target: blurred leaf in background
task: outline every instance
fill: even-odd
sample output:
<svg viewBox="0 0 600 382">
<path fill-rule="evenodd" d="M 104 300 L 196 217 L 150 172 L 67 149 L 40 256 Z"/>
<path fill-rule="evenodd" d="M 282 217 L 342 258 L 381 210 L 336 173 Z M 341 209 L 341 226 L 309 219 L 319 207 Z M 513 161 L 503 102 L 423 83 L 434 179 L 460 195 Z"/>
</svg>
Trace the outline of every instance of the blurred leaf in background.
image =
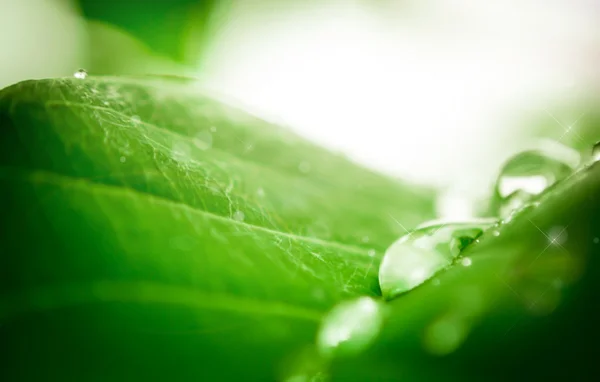
<svg viewBox="0 0 600 382">
<path fill-rule="evenodd" d="M 89 51 L 85 21 L 81 18 L 76 1 L 66 0 L 0 0 L 0 88 L 25 79 L 52 77 L 70 75 L 79 67 L 85 67 L 88 62 L 88 55 Z"/>
<path fill-rule="evenodd" d="M 104 22 L 119 27 L 146 45 L 155 53 L 169 58 L 177 62 L 185 62 L 187 57 L 187 48 L 186 43 L 191 29 L 202 30 L 206 28 L 214 7 L 219 2 L 214 0 L 155 0 L 151 1 L 141 0 L 106 0 L 102 1 L 92 0 L 80 0 L 82 12 L 86 19 Z M 199 42 L 208 37 L 204 34 L 197 34 L 193 37 Z"/>
</svg>

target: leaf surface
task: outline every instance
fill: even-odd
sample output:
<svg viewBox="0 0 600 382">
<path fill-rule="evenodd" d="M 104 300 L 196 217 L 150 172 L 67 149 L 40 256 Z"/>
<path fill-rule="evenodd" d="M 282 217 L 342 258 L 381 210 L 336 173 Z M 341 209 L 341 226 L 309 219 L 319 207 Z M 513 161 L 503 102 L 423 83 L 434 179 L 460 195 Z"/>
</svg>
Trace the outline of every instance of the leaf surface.
<svg viewBox="0 0 600 382">
<path fill-rule="evenodd" d="M 174 375 L 179 379 L 204 377 L 268 380 L 275 379 L 290 353 L 313 341 L 321 315 L 342 299 L 360 295 L 378 296 L 377 269 L 383 250 L 407 228 L 432 217 L 432 193 L 376 174 L 312 144 L 288 130 L 252 116 L 199 91 L 192 81 L 170 78 L 90 78 L 81 80 L 71 78 L 24 82 L 0 91 L 0 182 L 3 228 L 0 273 L 0 316 L 4 343 L 12 349 L 4 370 L 28 378 L 164 379 Z"/>
</svg>

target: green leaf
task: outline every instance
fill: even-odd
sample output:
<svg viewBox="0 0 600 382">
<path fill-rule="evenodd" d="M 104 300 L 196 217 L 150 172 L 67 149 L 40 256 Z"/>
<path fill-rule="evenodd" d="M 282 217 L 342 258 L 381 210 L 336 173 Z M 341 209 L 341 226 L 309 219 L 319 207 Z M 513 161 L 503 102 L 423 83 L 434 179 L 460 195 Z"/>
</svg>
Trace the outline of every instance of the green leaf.
<svg viewBox="0 0 600 382">
<path fill-rule="evenodd" d="M 597 306 L 600 275 L 600 162 L 586 166 L 545 192 L 534 204 L 529 205 L 498 226 L 490 229 L 465 249 L 461 255 L 471 260 L 466 267 L 459 262 L 433 279 L 390 303 L 388 319 L 377 344 L 359 359 L 341 360 L 333 367 L 337 380 L 408 377 L 412 380 L 444 379 L 449 380 L 553 380 L 560 376 L 564 379 L 585 380 L 595 371 L 596 353 L 581 350 L 587 346 L 595 346 L 600 339 L 600 311 Z"/>
<path fill-rule="evenodd" d="M 219 379 L 268 380 L 280 378 L 288 357 L 313 341 L 320 318 L 336 303 L 351 296 L 378 295 L 377 269 L 383 250 L 405 231 L 395 220 L 408 227 L 432 217 L 432 193 L 376 174 L 312 144 L 286 129 L 266 122 L 215 100 L 186 79 L 153 77 L 139 78 L 92 78 L 81 80 L 72 78 L 22 82 L 0 92 L 0 194 L 2 198 L 2 232 L 0 274 L 0 332 L 4 348 L 10 349 L 2 364 L 3 372 L 26 379 L 125 380 Z"/>
</svg>

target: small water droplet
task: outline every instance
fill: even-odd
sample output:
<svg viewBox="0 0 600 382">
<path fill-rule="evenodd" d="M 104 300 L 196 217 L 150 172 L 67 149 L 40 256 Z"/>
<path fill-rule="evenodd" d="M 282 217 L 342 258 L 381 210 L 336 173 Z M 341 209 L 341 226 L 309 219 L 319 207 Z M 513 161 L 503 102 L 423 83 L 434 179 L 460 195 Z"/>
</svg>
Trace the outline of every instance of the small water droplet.
<svg viewBox="0 0 600 382">
<path fill-rule="evenodd" d="M 131 119 L 131 121 L 135 124 L 139 124 L 141 122 L 141 118 L 137 115 L 132 115 L 130 119 Z"/>
<path fill-rule="evenodd" d="M 472 260 L 468 257 L 466 257 L 461 260 L 461 265 L 465 266 L 463 267 L 468 267 L 472 265 Z"/>
<path fill-rule="evenodd" d="M 367 253 L 370 257 L 374 257 L 376 255 L 376 251 L 373 249 L 370 249 L 370 251 L 369 249 Z"/>
<path fill-rule="evenodd" d="M 492 204 L 500 216 L 506 217 L 514 210 L 520 208 L 535 196 L 540 194 L 556 182 L 565 178 L 574 171 L 579 161 L 579 154 L 572 149 L 555 142 L 545 148 L 524 151 L 510 158 L 503 166 L 497 179 Z"/>
<path fill-rule="evenodd" d="M 594 161 L 600 161 L 600 141 L 593 146 L 592 151 L 592 157 Z"/>
<path fill-rule="evenodd" d="M 441 282 L 440 281 L 438 278 L 434 278 L 432 281 L 432 285 L 435 286 L 439 286 Z"/>
<path fill-rule="evenodd" d="M 298 166 L 299 171 L 302 173 L 306 174 L 310 172 L 311 168 L 311 167 L 310 163 L 306 161 L 302 161 Z"/>
<path fill-rule="evenodd" d="M 120 160 L 121 163 L 125 163 L 127 159 L 125 156 L 121 156 L 119 160 Z"/>
<path fill-rule="evenodd" d="M 86 79 L 88 75 L 87 71 L 83 69 L 78 69 L 73 75 L 75 78 L 80 79 Z"/>
<path fill-rule="evenodd" d="M 265 192 L 263 188 L 258 188 L 256 191 L 257 196 L 262 198 L 263 197 L 265 196 Z"/>
<path fill-rule="evenodd" d="M 594 244 L 595 243 L 596 244 L 600 243 L 600 238 L 596 237 L 593 239 Z"/>
<path fill-rule="evenodd" d="M 211 126 L 210 128 L 210 132 L 213 133 L 214 133 L 218 130 L 217 129 L 215 126 Z"/>
<path fill-rule="evenodd" d="M 319 352 L 324 356 L 329 357 L 335 355 L 355 355 L 363 351 L 372 344 L 380 332 L 383 324 L 383 317 L 382 306 L 376 301 L 369 297 L 361 297 L 357 299 L 342 302 L 335 306 L 324 318 L 318 333 L 316 342 Z"/>
<path fill-rule="evenodd" d="M 202 150 L 207 150 L 211 148 L 213 143 L 213 139 L 211 133 L 207 131 L 203 131 L 199 133 L 193 138 L 193 142 L 195 146 Z"/>
<path fill-rule="evenodd" d="M 495 230 L 492 232 L 493 236 L 497 237 L 500 236 L 500 231 L 496 230 Z"/>
<path fill-rule="evenodd" d="M 232 217 L 234 220 L 242 222 L 245 218 L 245 214 L 241 211 L 238 210 L 233 213 Z"/>
<path fill-rule="evenodd" d="M 422 226 L 400 238 L 387 249 L 381 263 L 379 271 L 379 281 L 383 296 L 389 299 L 414 288 L 433 276 L 437 272 L 450 265 L 463 249 L 479 236 L 484 230 L 495 224 L 495 220 L 487 219 L 477 219 L 471 222 L 457 222 Z"/>
<path fill-rule="evenodd" d="M 363 236 L 361 240 L 364 243 L 368 243 L 370 240 L 369 236 Z"/>
<path fill-rule="evenodd" d="M 107 101 L 105 101 L 104 100 L 103 105 L 108 106 L 111 104 Z"/>
</svg>

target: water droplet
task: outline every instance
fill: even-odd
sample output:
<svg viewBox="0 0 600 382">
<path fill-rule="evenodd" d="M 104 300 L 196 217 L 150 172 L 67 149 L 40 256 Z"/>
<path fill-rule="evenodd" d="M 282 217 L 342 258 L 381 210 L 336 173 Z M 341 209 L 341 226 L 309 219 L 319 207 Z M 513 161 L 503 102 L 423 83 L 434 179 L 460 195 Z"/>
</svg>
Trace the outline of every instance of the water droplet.
<svg viewBox="0 0 600 382">
<path fill-rule="evenodd" d="M 306 161 L 302 161 L 298 166 L 299 171 L 305 174 L 309 173 L 311 169 L 311 167 L 310 163 Z"/>
<path fill-rule="evenodd" d="M 213 133 L 214 133 L 218 130 L 217 129 L 215 126 L 211 126 L 210 128 L 210 132 Z"/>
<path fill-rule="evenodd" d="M 510 158 L 503 166 L 498 177 L 495 188 L 495 195 L 492 202 L 500 216 L 506 217 L 514 210 L 519 208 L 530 201 L 534 196 L 538 195 L 555 183 L 565 178 L 573 172 L 578 164 L 579 154 L 572 149 L 556 143 L 548 147 L 532 150 L 524 151 Z"/>
<path fill-rule="evenodd" d="M 262 198 L 263 197 L 265 196 L 265 192 L 263 188 L 258 188 L 256 191 L 257 196 Z"/>
<path fill-rule="evenodd" d="M 132 115 L 131 117 L 131 121 L 135 124 L 139 124 L 141 122 L 141 118 L 137 115 Z"/>
<path fill-rule="evenodd" d="M 87 71 L 83 69 L 78 69 L 73 75 L 75 78 L 80 79 L 86 79 L 88 75 Z"/>
<path fill-rule="evenodd" d="M 508 218 L 515 212 L 527 205 L 527 204 L 535 195 L 522 190 L 518 190 L 513 193 L 507 197 L 503 199 L 500 205 L 498 213 L 501 218 Z"/>
<path fill-rule="evenodd" d="M 376 251 L 373 249 L 369 249 L 371 250 L 367 250 L 369 251 L 367 252 L 370 257 L 374 257 L 376 255 Z"/>
<path fill-rule="evenodd" d="M 500 231 L 496 230 L 495 230 L 492 232 L 493 236 L 497 237 L 500 236 Z"/>
<path fill-rule="evenodd" d="M 193 142 L 195 146 L 202 150 L 207 150 L 211 148 L 213 143 L 212 133 L 205 131 L 203 131 L 199 133 L 193 138 Z"/>
<path fill-rule="evenodd" d="M 368 243 L 370 240 L 369 236 L 363 236 L 362 239 L 361 239 L 363 243 Z"/>
<path fill-rule="evenodd" d="M 438 278 L 434 278 L 432 281 L 432 285 L 435 286 L 439 286 L 441 282 L 440 281 Z"/>
<path fill-rule="evenodd" d="M 119 160 L 120 160 L 121 163 L 125 163 L 127 159 L 125 156 L 121 156 Z"/>
<path fill-rule="evenodd" d="M 433 276 L 437 272 L 450 265 L 463 249 L 479 236 L 484 230 L 494 225 L 496 220 L 486 219 L 478 219 L 471 222 L 458 222 L 420 226 L 416 230 L 401 237 L 387 249 L 380 265 L 379 276 L 380 287 L 385 298 L 389 299 L 414 288 Z"/>
<path fill-rule="evenodd" d="M 597 244 L 600 242 L 600 238 L 596 237 L 593 239 L 593 241 L 596 245 Z"/>
<path fill-rule="evenodd" d="M 345 355 L 355 355 L 363 351 L 371 345 L 381 330 L 383 323 L 383 317 L 382 306 L 376 301 L 369 297 L 360 297 L 358 299 L 342 302 L 333 308 L 324 318 L 321 324 L 317 337 L 317 346 L 322 356 Z"/>
<path fill-rule="evenodd" d="M 245 214 L 241 211 L 238 210 L 233 213 L 232 217 L 234 220 L 242 222 L 245 218 Z"/>
<path fill-rule="evenodd" d="M 592 153 L 592 157 L 594 161 L 600 161 L 600 141 L 593 146 Z"/>
<path fill-rule="evenodd" d="M 472 265 L 472 260 L 468 257 L 466 257 L 461 260 L 461 264 L 466 267 L 468 267 Z"/>
</svg>

